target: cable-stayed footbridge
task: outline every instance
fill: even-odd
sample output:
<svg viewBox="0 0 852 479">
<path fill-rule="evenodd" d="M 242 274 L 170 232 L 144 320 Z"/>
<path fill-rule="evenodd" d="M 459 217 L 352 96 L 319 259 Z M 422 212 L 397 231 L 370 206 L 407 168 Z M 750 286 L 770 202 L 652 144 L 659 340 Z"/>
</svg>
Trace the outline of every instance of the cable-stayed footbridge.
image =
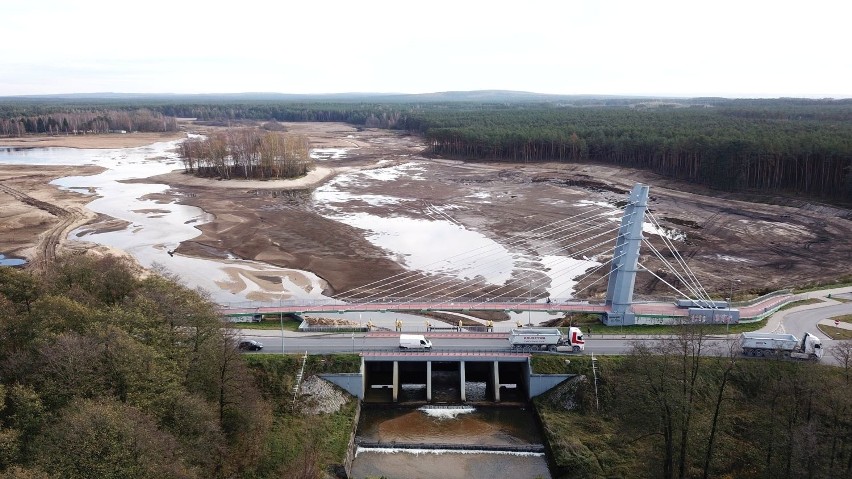
<svg viewBox="0 0 852 479">
<path fill-rule="evenodd" d="M 659 322 L 676 318 L 705 323 L 732 323 L 739 320 L 739 311 L 730 307 L 729 303 L 713 301 L 675 247 L 674 241 L 648 210 L 649 187 L 637 183 L 619 209 L 609 204 L 587 202 L 572 208 L 572 214 L 509 238 L 501 244 L 482 247 L 435 260 L 431 273 L 407 271 L 337 294 L 334 299 L 288 300 L 242 307 L 222 307 L 221 313 L 229 316 L 270 313 L 296 313 L 479 311 L 537 311 L 555 313 L 601 313 L 605 325 L 637 325 L 637 318 L 656 318 L 649 322 Z M 636 275 L 640 272 L 650 273 L 684 299 L 676 303 L 635 303 L 633 297 Z M 642 246 L 659 259 L 672 274 L 670 282 L 645 268 L 639 261 L 639 253 Z M 607 283 L 605 299 L 598 301 L 578 300 L 575 296 L 605 279 Z M 664 248 L 658 248 L 642 235 L 644 231 L 659 234 Z M 513 252 L 520 250 L 536 252 L 526 255 Z"/>
</svg>

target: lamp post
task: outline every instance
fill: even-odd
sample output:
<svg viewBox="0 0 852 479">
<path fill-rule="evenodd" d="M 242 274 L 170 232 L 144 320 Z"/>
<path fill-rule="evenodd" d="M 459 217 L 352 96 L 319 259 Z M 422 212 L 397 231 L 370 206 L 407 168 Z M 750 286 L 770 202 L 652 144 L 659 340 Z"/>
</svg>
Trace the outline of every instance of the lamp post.
<svg viewBox="0 0 852 479">
<path fill-rule="evenodd" d="M 531 297 L 532 291 L 531 293 L 532 282 L 530 278 L 529 282 L 528 297 L 529 306 L 528 304 L 528 327 L 531 327 L 531 311 L 532 301 Z"/>
<path fill-rule="evenodd" d="M 283 316 L 283 312 L 279 312 L 280 325 L 281 331 L 282 351 L 282 355 L 285 355 L 284 348 L 285 343 L 284 339 L 284 335 Z"/>
<path fill-rule="evenodd" d="M 730 282 L 730 288 L 728 302 L 728 308 L 730 309 L 732 306 L 734 284 L 734 282 L 738 283 L 742 282 L 738 279 L 734 279 L 732 278 Z"/>
<path fill-rule="evenodd" d="M 728 312 L 725 320 L 726 324 L 726 335 L 729 331 L 729 324 L 731 315 L 730 311 L 732 307 L 733 296 L 734 282 L 740 283 L 740 279 L 733 279 L 732 277 L 730 283 L 729 296 L 727 299 L 727 306 Z"/>
</svg>

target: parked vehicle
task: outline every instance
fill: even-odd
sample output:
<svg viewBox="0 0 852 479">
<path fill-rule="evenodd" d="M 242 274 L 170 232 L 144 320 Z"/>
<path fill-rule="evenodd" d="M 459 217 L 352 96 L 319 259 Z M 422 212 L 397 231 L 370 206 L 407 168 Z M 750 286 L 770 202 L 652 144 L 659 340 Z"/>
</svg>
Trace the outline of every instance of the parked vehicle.
<svg viewBox="0 0 852 479">
<path fill-rule="evenodd" d="M 426 339 L 423 335 L 419 335 L 401 334 L 399 337 L 399 349 L 426 349 L 428 350 L 432 348 L 432 344 L 430 340 Z"/>
<path fill-rule="evenodd" d="M 238 345 L 238 349 L 248 351 L 258 351 L 263 349 L 263 344 L 257 341 L 253 340 L 241 340 Z"/>
<path fill-rule="evenodd" d="M 576 327 L 569 327 L 567 336 L 563 334 L 559 328 L 530 328 L 512 329 L 508 338 L 513 350 L 547 350 L 555 352 L 563 347 L 570 348 L 570 351 L 577 353 L 583 351 L 585 347 L 585 342 L 583 338 L 582 331 Z"/>
<path fill-rule="evenodd" d="M 753 332 L 741 333 L 741 345 L 744 355 L 751 356 L 779 356 L 791 358 L 817 360 L 824 356 L 820 338 L 806 332 L 801 340 L 791 334 L 781 334 Z"/>
</svg>

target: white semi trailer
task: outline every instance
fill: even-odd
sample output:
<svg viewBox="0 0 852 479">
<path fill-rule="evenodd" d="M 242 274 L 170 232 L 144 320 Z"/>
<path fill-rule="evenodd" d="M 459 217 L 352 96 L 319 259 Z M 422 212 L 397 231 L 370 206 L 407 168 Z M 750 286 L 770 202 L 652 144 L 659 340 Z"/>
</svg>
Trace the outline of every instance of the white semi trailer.
<svg viewBox="0 0 852 479">
<path fill-rule="evenodd" d="M 809 333 L 805 333 L 801 340 L 791 334 L 780 334 L 772 333 L 749 332 L 740 334 L 741 347 L 745 356 L 778 356 L 801 359 L 819 360 L 823 355 L 823 350 L 821 346 L 821 339 Z"/>
<path fill-rule="evenodd" d="M 569 348 L 573 352 L 580 352 L 584 350 L 585 344 L 581 330 L 576 327 L 570 327 L 566 336 L 557 328 L 530 328 L 512 329 L 508 339 L 513 350 L 547 350 L 555 352 L 563 348 Z"/>
</svg>

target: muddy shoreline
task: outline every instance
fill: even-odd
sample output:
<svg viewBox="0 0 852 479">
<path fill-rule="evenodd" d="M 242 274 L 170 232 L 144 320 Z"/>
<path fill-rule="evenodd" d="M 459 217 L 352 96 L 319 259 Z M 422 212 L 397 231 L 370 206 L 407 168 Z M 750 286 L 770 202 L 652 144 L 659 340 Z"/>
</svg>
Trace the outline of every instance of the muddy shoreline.
<svg viewBox="0 0 852 479">
<path fill-rule="evenodd" d="M 200 228 L 202 235 L 180 245 L 177 253 L 210 258 L 236 257 L 314 272 L 328 283 L 329 291 L 337 294 L 404 272 L 405 258 L 398 258 L 367 240 L 368 232 L 328 218 L 312 201 L 313 190 L 343 174 L 368 170 L 377 171 L 414 161 L 422 171 L 419 179 L 403 178 L 385 182 L 363 174 L 351 189 L 403 201 L 376 205 L 356 201 L 341 206 L 349 215 L 364 212 L 383 217 L 429 218 L 438 210 L 463 227 L 478 232 L 533 259 L 530 268 L 542 268 L 534 259 L 543 255 L 541 245 L 524 241 L 525 233 L 548 226 L 575 213 L 579 202 L 620 203 L 636 181 L 651 185 L 651 211 L 664 226 L 684 233 L 687 239 L 677 247 L 707 289 L 718 297 L 746 295 L 848 276 L 852 260 L 850 210 L 784 197 L 768 198 L 769 203 L 752 203 L 748 195 L 726 195 L 660 177 L 649 172 L 592 164 L 516 164 L 463 162 L 422 156 L 425 146 L 419 138 L 392 131 L 359 128 L 335 123 L 286 124 L 287 129 L 308 135 L 314 148 L 348 148 L 345 157 L 319 161 L 316 173 L 293 183 L 221 181 L 189 177 L 179 171 L 142 181 L 166 183 L 172 188 L 155 199 L 200 207 L 216 218 Z M 11 169 L 4 165 L 0 181 L 47 202 L 79 207 L 92 199 L 47 185 L 52 178 L 72 174 L 94 174 L 85 167 L 18 167 Z M 1 196 L 14 210 L 3 207 L 0 252 L 15 255 L 32 254 L 25 246 L 51 227 L 50 214 Z M 661 281 L 648 274 L 639 274 L 635 291 L 639 297 L 667 297 L 675 294 Z M 669 282 L 662 264 L 643 247 L 642 263 Z M 580 284 L 584 297 L 597 298 L 605 289 L 605 282 L 594 284 Z M 663 246 L 657 235 L 645 235 L 657 248 Z"/>
<path fill-rule="evenodd" d="M 581 201 L 620 203 L 636 181 L 651 185 L 651 210 L 664 226 L 686 233 L 687 241 L 677 246 L 706 287 L 718 297 L 737 296 L 785 288 L 817 281 L 829 281 L 847 274 L 852 263 L 852 248 L 846 239 L 852 231 L 848 210 L 791 199 L 775 199 L 786 204 L 752 203 L 671 180 L 644 171 L 590 164 L 531 164 L 475 163 L 424 157 L 421 139 L 386 130 L 359 130 L 346 125 L 320 124 L 320 131 L 310 131 L 311 124 L 297 124 L 315 143 L 335 147 L 357 144 L 344 159 L 322 162 L 321 166 L 340 172 L 381 168 L 413 161 L 426 166 L 426 181 L 365 182 L 361 187 L 373 194 L 408 199 L 399 205 L 347 204 L 348 213 L 369 212 L 374 215 L 424 218 L 432 207 L 451 211 L 452 220 L 499 242 L 547 225 L 573 213 L 573 205 Z M 201 207 L 217 217 L 212 223 L 200 227 L 204 235 L 180 246 L 181 253 L 213 257 L 227 253 L 280 266 L 312 271 L 328 282 L 332 292 L 339 293 L 404 272 L 397 258 L 366 240 L 364 231 L 327 219 L 313 210 L 310 190 L 323 182 L 290 191 L 258 188 L 253 185 L 223 188 L 184 184 L 176 179 L 169 181 L 174 200 Z M 636 295 L 652 297 L 675 295 L 663 282 L 646 273 L 637 280 Z M 652 270 L 671 281 L 661 262 L 643 250 L 642 261 Z M 604 284 L 584 285 L 586 297 L 600 297 L 605 290 Z M 519 244 L 514 248 L 536 255 L 536 245 Z M 664 247 L 656 235 L 648 237 L 660 250 Z M 484 202 L 472 197 L 477 194 L 490 199 Z"/>
</svg>

